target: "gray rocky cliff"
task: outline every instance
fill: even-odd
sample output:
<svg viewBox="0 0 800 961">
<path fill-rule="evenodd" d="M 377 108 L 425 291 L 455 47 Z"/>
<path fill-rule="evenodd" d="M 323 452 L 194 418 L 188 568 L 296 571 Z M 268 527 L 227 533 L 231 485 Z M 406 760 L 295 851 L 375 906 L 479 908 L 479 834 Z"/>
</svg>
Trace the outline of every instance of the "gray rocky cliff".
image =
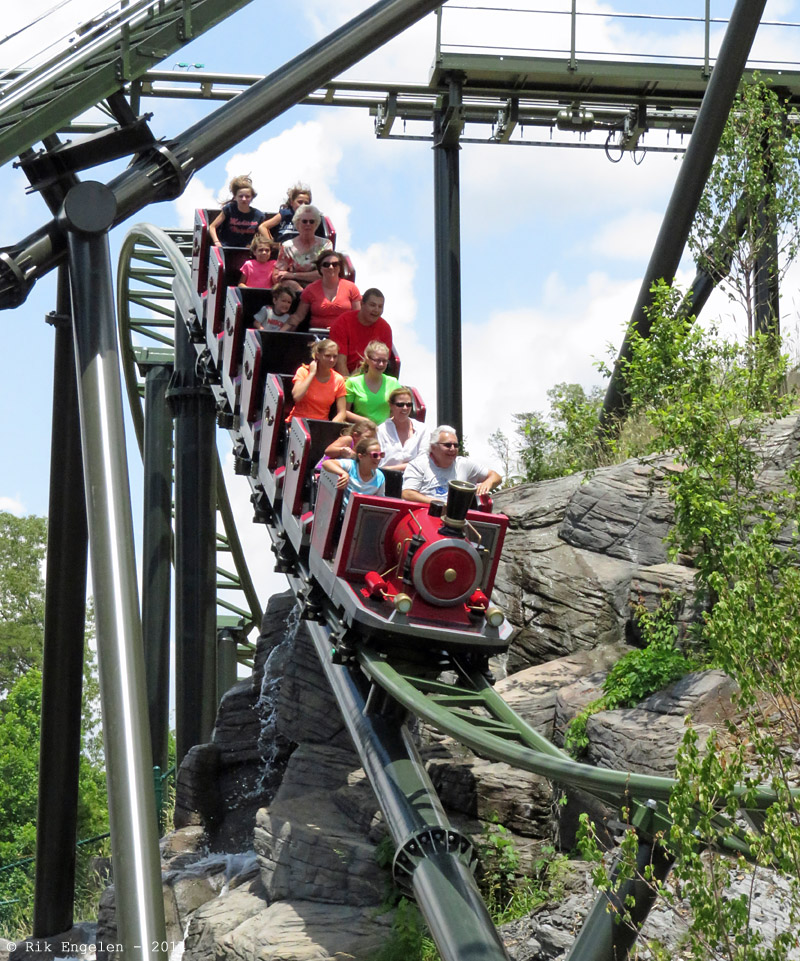
<svg viewBox="0 0 800 961">
<path fill-rule="evenodd" d="M 211 743 L 194 748 L 180 769 L 174 833 L 163 842 L 165 900 L 168 905 L 169 939 L 183 942 L 185 961 L 230 958 L 297 961 L 373 960 L 389 935 L 392 913 L 384 909 L 390 876 L 378 863 L 382 818 L 302 625 L 292 622 L 290 596 L 271 598 L 259 640 L 253 678 L 239 682 L 223 699 Z M 568 721 L 598 694 L 607 671 L 637 640 L 632 607 L 641 602 L 653 610 L 665 589 L 687 598 L 678 615 L 685 626 L 696 616 L 691 566 L 668 561 L 663 541 L 673 517 L 664 486 L 673 466 L 669 458 L 651 458 L 597 471 L 591 478 L 575 476 L 502 491 L 495 507 L 511 519 L 494 598 L 518 628 L 496 691 L 538 731 L 561 744 Z M 496 819 L 510 831 L 527 868 L 555 843 L 571 849 L 580 812 L 587 809 L 602 824 L 612 813 L 574 790 L 559 804 L 548 781 L 479 756 L 420 724 L 414 727 L 432 779 L 455 826 L 477 838 L 488 821 Z M 690 676 L 632 708 L 595 713 L 588 722 L 589 761 L 602 767 L 669 775 L 689 712 L 701 735 L 733 715 L 731 681 L 716 671 Z M 516 961 L 562 957 L 593 898 L 587 866 L 574 864 L 559 900 L 503 932 L 510 955 Z M 774 483 L 797 455 L 800 432 L 796 419 L 775 424 L 764 443 L 767 482 Z M 653 912 L 649 932 L 674 945 L 683 930 L 675 917 Z M 113 941 L 113 890 L 104 900 L 99 927 L 103 940 Z M 764 882 L 763 916 L 775 917 L 768 882 Z"/>
</svg>

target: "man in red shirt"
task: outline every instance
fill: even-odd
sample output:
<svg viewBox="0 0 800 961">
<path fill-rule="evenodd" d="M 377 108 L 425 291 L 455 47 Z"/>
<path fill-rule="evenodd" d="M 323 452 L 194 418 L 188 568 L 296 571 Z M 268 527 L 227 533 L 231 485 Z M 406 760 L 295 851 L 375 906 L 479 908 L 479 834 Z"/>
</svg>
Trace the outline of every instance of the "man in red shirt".
<svg viewBox="0 0 800 961">
<path fill-rule="evenodd" d="M 374 339 L 386 344 L 391 352 L 392 342 L 391 326 L 381 317 L 385 301 L 384 295 L 377 288 L 370 288 L 363 294 L 361 309 L 346 311 L 334 320 L 330 328 L 329 337 L 337 343 L 339 351 L 335 369 L 345 377 L 358 370 L 363 358 L 365 348 Z"/>
</svg>

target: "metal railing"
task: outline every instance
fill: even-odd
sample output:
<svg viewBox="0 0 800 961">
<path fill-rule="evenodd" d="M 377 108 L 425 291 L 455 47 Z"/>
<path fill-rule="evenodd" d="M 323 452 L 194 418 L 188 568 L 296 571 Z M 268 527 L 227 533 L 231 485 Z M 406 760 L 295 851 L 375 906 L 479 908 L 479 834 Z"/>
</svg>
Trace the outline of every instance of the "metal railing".
<svg viewBox="0 0 800 961">
<path fill-rule="evenodd" d="M 706 0 L 703 16 L 674 13 L 652 14 L 610 11 L 580 10 L 578 0 L 563 0 L 560 8 L 556 2 L 547 7 L 493 6 L 486 4 L 448 4 L 437 9 L 436 58 L 447 52 L 476 52 L 566 58 L 570 70 L 576 70 L 580 59 L 647 61 L 665 61 L 700 65 L 703 76 L 709 76 L 715 60 L 715 49 L 728 22 L 727 18 L 711 16 L 711 0 Z M 650 41 L 655 34 L 678 45 L 671 50 L 624 50 L 612 40 L 621 27 L 630 24 L 649 27 Z M 491 41 L 492 34 L 519 36 L 519 30 L 509 31 L 507 27 L 509 20 L 504 14 L 527 18 L 537 17 L 537 35 L 552 38 L 552 43 L 533 46 L 512 46 Z M 445 20 L 454 34 L 458 28 L 454 23 L 458 18 L 473 34 L 476 17 L 490 14 L 490 31 L 481 29 L 482 43 L 461 42 L 446 36 Z M 754 57 L 748 62 L 753 66 L 797 68 L 800 61 Z M 798 30 L 800 21 L 763 20 L 760 29 Z M 600 34 L 610 39 L 607 45 L 590 42 Z M 580 46 L 581 39 L 588 36 L 587 46 Z M 687 52 L 687 44 L 698 52 Z"/>
</svg>

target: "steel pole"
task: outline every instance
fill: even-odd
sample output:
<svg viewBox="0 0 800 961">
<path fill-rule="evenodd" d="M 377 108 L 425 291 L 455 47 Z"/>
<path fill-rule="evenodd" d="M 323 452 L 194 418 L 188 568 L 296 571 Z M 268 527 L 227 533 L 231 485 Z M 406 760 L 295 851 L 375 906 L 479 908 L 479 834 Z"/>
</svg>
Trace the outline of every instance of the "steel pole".
<svg viewBox="0 0 800 961">
<path fill-rule="evenodd" d="M 612 894 L 601 892 L 595 900 L 567 957 L 567 961 L 625 961 L 657 897 L 657 885 L 666 880 L 674 861 L 661 844 L 651 839 L 640 840 L 637 855 L 635 877 L 626 881 Z"/>
<path fill-rule="evenodd" d="M 335 696 L 347 728 L 383 813 L 386 825 L 398 848 L 415 838 L 426 835 L 425 828 L 441 829 L 443 834 L 450 834 L 449 823 L 406 726 L 394 716 L 384 716 L 369 711 L 359 670 L 332 663 L 330 652 L 330 638 L 326 628 L 309 620 L 308 628 L 327 680 Z M 444 961 L 508 961 L 508 957 L 468 867 L 453 853 L 434 850 L 433 844 L 412 868 L 411 887 Z"/>
<path fill-rule="evenodd" d="M 359 61 L 440 5 L 442 0 L 381 0 L 221 107 L 171 141 L 156 145 L 153 150 L 109 183 L 118 203 L 113 224 L 120 223 L 150 203 L 179 196 L 193 173 L 223 154 L 321 86 Z M 64 238 L 54 222 L 39 229 L 17 244 L 0 253 L 0 308 L 12 308 L 23 302 L 35 280 L 54 267 L 65 254 Z"/>
<path fill-rule="evenodd" d="M 88 542 L 75 362 L 71 324 L 68 268 L 64 265 L 59 268 L 55 331 L 50 490 L 49 495 L 42 698 L 36 847 L 33 937 L 41 938 L 67 931 L 73 926 L 79 780 L 81 718 Z"/>
<path fill-rule="evenodd" d="M 175 419 L 175 623 L 176 665 L 176 733 L 178 766 L 192 746 L 210 741 L 216 715 L 216 484 L 215 405 L 210 389 L 202 385 L 195 371 L 196 353 L 180 311 L 175 312 L 175 371 L 168 393 Z"/>
<path fill-rule="evenodd" d="M 460 88 L 451 83 L 451 101 L 447 110 L 436 114 L 434 132 L 434 209 L 437 391 L 437 423 L 453 426 L 459 438 L 463 440 L 462 395 L 461 291 L 459 134 L 461 130 L 460 115 Z"/>
<path fill-rule="evenodd" d="M 623 380 L 624 363 L 630 358 L 630 334 L 634 326 L 644 337 L 649 335 L 650 323 L 645 311 L 652 303 L 651 286 L 661 278 L 671 285 L 680 262 L 701 196 L 767 0 L 737 0 L 700 108 L 688 146 L 640 290 L 605 396 L 601 420 L 603 427 L 610 429 L 615 418 L 623 412 L 629 398 Z"/>
<path fill-rule="evenodd" d="M 87 182 L 69 190 L 60 218 L 68 243 L 84 471 L 96 617 L 98 654 L 114 872 L 118 936 L 127 957 L 137 960 L 167 957 L 159 948 L 166 936 L 152 775 L 141 624 L 138 602 L 132 519 L 114 310 L 112 278 L 107 231 L 114 219 L 114 195 L 102 184 Z"/>
<path fill-rule="evenodd" d="M 145 415 L 143 453 L 144 474 L 142 628 L 143 632 L 151 742 L 153 763 L 164 771 L 168 768 L 168 725 L 170 646 L 172 520 L 172 417 L 165 397 L 172 373 L 171 365 L 149 366 L 145 375 Z"/>
</svg>

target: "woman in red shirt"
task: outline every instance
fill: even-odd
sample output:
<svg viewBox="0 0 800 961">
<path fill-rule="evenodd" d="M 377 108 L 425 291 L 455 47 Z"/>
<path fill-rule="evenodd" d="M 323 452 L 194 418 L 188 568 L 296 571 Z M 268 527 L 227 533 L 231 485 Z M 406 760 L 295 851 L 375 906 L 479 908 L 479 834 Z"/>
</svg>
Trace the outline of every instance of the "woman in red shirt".
<svg viewBox="0 0 800 961">
<path fill-rule="evenodd" d="M 344 258 L 339 252 L 328 250 L 321 253 L 315 264 L 322 278 L 313 282 L 303 290 L 298 308 L 291 321 L 294 326 L 298 326 L 311 311 L 310 327 L 329 329 L 333 320 L 346 311 L 359 309 L 361 305 L 361 296 L 356 284 L 343 278 L 346 263 Z"/>
<path fill-rule="evenodd" d="M 330 420 L 330 408 L 335 404 L 337 413 L 331 420 L 341 422 L 345 420 L 346 412 L 346 391 L 345 380 L 334 368 L 338 355 L 338 346 L 333 340 L 325 339 L 311 345 L 311 363 L 302 365 L 294 375 L 293 382 L 292 395 L 295 405 L 287 418 L 287 424 L 295 416 L 321 420 Z"/>
</svg>

